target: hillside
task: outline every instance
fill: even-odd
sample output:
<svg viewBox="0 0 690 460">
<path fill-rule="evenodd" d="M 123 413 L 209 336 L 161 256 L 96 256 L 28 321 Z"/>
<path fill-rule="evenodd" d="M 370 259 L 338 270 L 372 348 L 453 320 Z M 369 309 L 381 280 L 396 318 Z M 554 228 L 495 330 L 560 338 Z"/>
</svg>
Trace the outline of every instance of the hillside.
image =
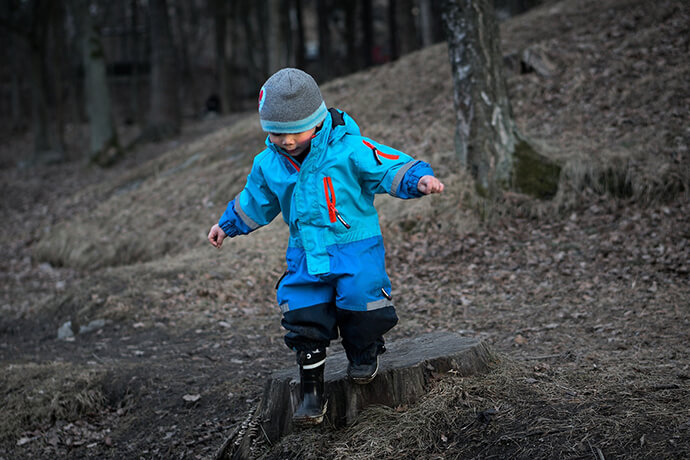
<svg viewBox="0 0 690 460">
<path fill-rule="evenodd" d="M 527 50 L 545 66 L 537 71 L 509 71 L 507 77 L 515 118 L 522 133 L 566 167 L 555 202 L 542 203 L 511 193 L 481 220 L 469 178 L 454 158 L 452 92 L 445 44 L 419 51 L 392 63 L 323 84 L 326 103 L 351 113 L 367 135 L 432 163 L 447 187 L 443 195 L 410 202 L 377 198 L 400 321 L 388 339 L 407 337 L 431 330 L 448 330 L 483 339 L 504 358 L 490 375 L 464 379 L 446 375 L 415 407 L 371 408 L 354 426 L 343 430 L 322 429 L 295 433 L 275 447 L 257 443 L 257 453 L 269 458 L 471 458 L 475 457 L 566 458 L 582 457 L 669 458 L 690 456 L 690 349 L 687 338 L 690 316 L 688 276 L 690 255 L 690 162 L 688 158 L 690 7 L 685 1 L 583 0 L 552 2 L 502 24 L 502 44 L 508 63 Z M 273 285 L 283 271 L 287 230 L 280 219 L 249 237 L 232 239 L 218 252 L 205 242 L 206 232 L 241 188 L 253 157 L 264 145 L 255 112 L 190 124 L 178 140 L 141 147 L 112 170 L 98 170 L 78 164 L 1 169 L 0 232 L 3 249 L 0 334 L 4 419 L 0 424 L 0 458 L 108 457 L 209 458 L 252 407 L 269 372 L 293 364 L 293 354 L 284 347 Z M 75 336 L 57 340 L 58 330 L 69 321 Z M 19 145 L 10 140 L 2 147 L 3 165 L 7 154 Z"/>
</svg>

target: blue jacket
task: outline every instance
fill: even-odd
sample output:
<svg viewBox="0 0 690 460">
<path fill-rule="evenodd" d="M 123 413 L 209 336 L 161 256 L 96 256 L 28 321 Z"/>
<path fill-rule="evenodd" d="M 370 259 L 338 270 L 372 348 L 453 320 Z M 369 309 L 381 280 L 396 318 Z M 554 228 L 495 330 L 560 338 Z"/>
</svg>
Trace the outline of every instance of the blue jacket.
<svg viewBox="0 0 690 460">
<path fill-rule="evenodd" d="M 330 265 L 327 246 L 344 245 L 381 235 L 376 209 L 373 205 L 375 194 L 382 193 L 405 199 L 422 196 L 416 186 L 423 175 L 434 175 L 428 163 L 415 160 L 406 154 L 362 136 L 356 122 L 344 112 L 330 109 L 322 127 L 311 141 L 311 149 L 301 165 L 267 138 L 267 148 L 256 156 L 245 187 L 229 204 L 218 224 L 229 237 L 248 233 L 269 223 L 281 212 L 290 230 L 289 247 L 303 249 L 306 253 L 308 273 L 314 275 L 330 273 Z"/>
</svg>

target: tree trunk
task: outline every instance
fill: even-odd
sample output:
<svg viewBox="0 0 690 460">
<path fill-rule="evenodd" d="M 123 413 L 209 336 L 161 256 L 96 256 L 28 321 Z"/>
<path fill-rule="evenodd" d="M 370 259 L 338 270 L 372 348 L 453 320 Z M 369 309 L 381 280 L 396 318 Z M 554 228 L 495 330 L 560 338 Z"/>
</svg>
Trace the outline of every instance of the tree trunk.
<svg viewBox="0 0 690 460">
<path fill-rule="evenodd" d="M 113 164 L 122 154 L 119 144 L 112 112 L 111 100 L 107 80 L 106 64 L 100 32 L 90 13 L 88 0 L 77 0 L 73 2 L 76 21 L 80 32 L 82 49 L 83 63 L 85 71 L 84 82 L 86 109 L 89 121 L 90 142 L 89 147 L 89 160 L 101 166 L 108 166 Z"/>
<path fill-rule="evenodd" d="M 31 163 L 52 163 L 64 160 L 64 150 L 55 121 L 50 115 L 49 106 L 49 85 L 47 81 L 49 72 L 46 64 L 46 60 L 49 46 L 48 40 L 51 23 L 54 18 L 54 9 L 56 5 L 51 2 L 45 3 L 36 1 L 31 3 L 30 9 L 32 16 L 31 30 L 28 37 L 29 59 L 29 77 L 31 84 L 32 127 L 34 138 L 34 153 Z"/>
<path fill-rule="evenodd" d="M 414 5 L 414 0 L 397 0 L 396 17 L 396 22 L 399 33 L 397 34 L 398 56 L 407 54 L 419 48 L 419 44 L 418 35 L 413 13 Z"/>
<path fill-rule="evenodd" d="M 543 182 L 547 189 L 536 192 L 520 189 L 521 180 L 515 173 L 526 169 L 519 167 L 516 153 L 520 140 L 516 132 L 505 84 L 498 26 L 490 0 L 445 0 L 443 15 L 447 37 L 454 84 L 454 99 L 456 115 L 455 147 L 461 161 L 475 179 L 477 191 L 483 196 L 495 197 L 500 190 L 512 188 L 541 197 L 553 196 L 556 192 L 553 179 Z M 520 145 L 520 152 L 529 152 L 531 164 L 535 158 L 547 161 L 527 145 Z M 548 171 L 559 174 L 561 169 L 556 168 Z"/>
<path fill-rule="evenodd" d="M 320 73 L 319 73 L 321 82 L 326 80 L 332 75 L 331 40 L 330 18 L 331 6 L 330 1 L 326 0 L 317 1 L 318 30 L 319 50 Z"/>
<path fill-rule="evenodd" d="M 401 340 L 387 345 L 388 352 L 381 356 L 379 372 L 375 379 L 367 385 L 358 385 L 350 382 L 346 376 L 347 360 L 344 352 L 335 353 L 327 358 L 325 375 L 327 404 L 327 423 L 334 427 L 341 427 L 353 423 L 360 412 L 370 405 L 382 405 L 393 407 L 414 403 L 427 392 L 430 382 L 444 373 L 467 376 L 487 371 L 497 360 L 488 347 L 474 339 L 464 338 L 454 333 L 436 332 L 410 339 Z M 215 458 L 250 458 L 252 444 L 266 439 L 272 444 L 293 430 L 291 416 L 299 403 L 299 378 L 297 365 L 290 368 L 275 372 L 265 386 L 263 397 L 246 423 L 244 430 L 238 429 L 228 438 L 219 451 Z"/>
<path fill-rule="evenodd" d="M 286 11 L 284 1 L 282 0 L 268 0 L 267 5 L 268 24 L 264 31 L 267 36 L 267 50 L 268 74 L 271 75 L 282 68 L 287 66 L 289 59 L 289 49 L 287 37 L 287 32 L 288 28 L 286 22 L 289 17 L 289 11 Z"/>
<path fill-rule="evenodd" d="M 216 63 L 220 102 L 220 113 L 229 112 L 231 108 L 230 93 L 230 85 L 226 50 L 227 30 L 227 17 L 226 0 L 214 0 L 214 7 L 215 38 L 216 50 Z"/>
<path fill-rule="evenodd" d="M 362 0 L 361 9 L 361 23 L 363 32 L 362 51 L 362 55 L 364 59 L 364 68 L 370 67 L 373 63 L 374 32 L 373 27 L 372 0 Z"/>
<path fill-rule="evenodd" d="M 263 46 L 257 46 L 261 39 L 256 37 L 257 33 L 254 24 L 254 17 L 260 16 L 259 9 L 259 5 L 255 4 L 250 0 L 241 0 L 241 13 L 238 15 L 241 19 L 245 37 L 244 41 L 245 47 L 245 57 L 246 72 L 251 83 L 260 86 L 267 77 L 261 64 L 261 55 Z M 260 38 L 263 35 L 259 33 Z"/>
<path fill-rule="evenodd" d="M 396 0 L 388 0 L 388 21 L 389 43 L 389 57 L 391 61 L 396 60 L 399 56 L 398 34 L 398 30 L 397 23 L 398 23 L 397 12 L 398 9 Z"/>
<path fill-rule="evenodd" d="M 23 72 L 20 57 L 21 54 L 18 48 L 19 44 L 17 39 L 10 33 L 7 34 L 8 44 L 8 50 L 9 66 L 11 67 L 10 100 L 10 107 L 12 127 L 12 132 L 19 132 L 23 130 L 25 126 L 24 115 L 21 102 L 21 89 L 20 76 Z"/>
<path fill-rule="evenodd" d="M 306 64 L 305 53 L 305 37 L 304 30 L 303 11 L 302 0 L 294 0 L 295 22 L 296 22 L 295 27 L 295 64 L 297 68 L 304 69 Z"/>
<path fill-rule="evenodd" d="M 349 0 L 345 0 L 341 2 L 341 8 L 343 8 L 345 12 L 345 31 L 346 53 L 347 69 L 349 73 L 354 72 L 359 69 L 359 65 L 357 57 L 356 34 L 356 10 L 357 2 Z"/>
<path fill-rule="evenodd" d="M 149 0 L 149 6 L 152 56 L 151 66 L 150 104 L 146 128 L 142 135 L 145 139 L 154 140 L 160 140 L 178 134 L 181 128 L 181 114 L 178 90 L 178 71 L 175 48 L 173 43 L 167 4 L 167 0 Z"/>
<path fill-rule="evenodd" d="M 426 47 L 430 46 L 434 43 L 433 34 L 433 26 L 432 11 L 431 0 L 419 0 L 420 18 L 419 22 L 420 22 L 421 35 L 422 47 Z"/>
<path fill-rule="evenodd" d="M 132 67 L 130 79 L 130 104 L 131 118 L 132 122 L 140 126 L 143 124 L 143 120 L 141 107 L 141 103 L 139 98 L 140 92 L 140 64 L 142 60 L 141 45 L 141 41 L 139 29 L 139 9 L 137 0 L 130 0 L 131 18 L 131 35 L 129 57 Z"/>
</svg>

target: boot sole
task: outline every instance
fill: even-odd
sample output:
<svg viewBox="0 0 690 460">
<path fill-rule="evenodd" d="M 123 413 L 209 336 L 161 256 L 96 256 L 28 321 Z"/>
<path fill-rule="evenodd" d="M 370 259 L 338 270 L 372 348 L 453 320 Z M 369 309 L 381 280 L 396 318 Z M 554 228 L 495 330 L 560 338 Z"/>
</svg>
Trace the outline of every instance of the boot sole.
<svg viewBox="0 0 690 460">
<path fill-rule="evenodd" d="M 365 377 L 361 378 L 357 378 L 350 376 L 350 379 L 355 383 L 360 385 L 364 385 L 369 383 L 374 380 L 378 372 L 379 366 L 377 360 L 377 366 L 373 374 L 370 376 Z"/>
<path fill-rule="evenodd" d="M 327 410 L 327 401 L 325 402 L 322 413 L 317 415 L 309 416 L 293 416 L 292 421 L 294 425 L 306 427 L 318 425 L 322 423 Z"/>
</svg>

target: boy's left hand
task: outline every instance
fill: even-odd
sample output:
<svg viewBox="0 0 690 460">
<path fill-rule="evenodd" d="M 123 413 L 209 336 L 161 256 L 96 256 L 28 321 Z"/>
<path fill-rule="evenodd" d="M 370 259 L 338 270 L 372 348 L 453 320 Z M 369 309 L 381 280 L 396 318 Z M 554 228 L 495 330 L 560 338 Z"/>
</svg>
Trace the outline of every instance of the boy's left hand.
<svg viewBox="0 0 690 460">
<path fill-rule="evenodd" d="M 417 185 L 418 190 L 425 195 L 436 193 L 441 193 L 444 188 L 444 184 L 435 177 L 430 175 L 425 175 L 420 178 Z"/>
</svg>

